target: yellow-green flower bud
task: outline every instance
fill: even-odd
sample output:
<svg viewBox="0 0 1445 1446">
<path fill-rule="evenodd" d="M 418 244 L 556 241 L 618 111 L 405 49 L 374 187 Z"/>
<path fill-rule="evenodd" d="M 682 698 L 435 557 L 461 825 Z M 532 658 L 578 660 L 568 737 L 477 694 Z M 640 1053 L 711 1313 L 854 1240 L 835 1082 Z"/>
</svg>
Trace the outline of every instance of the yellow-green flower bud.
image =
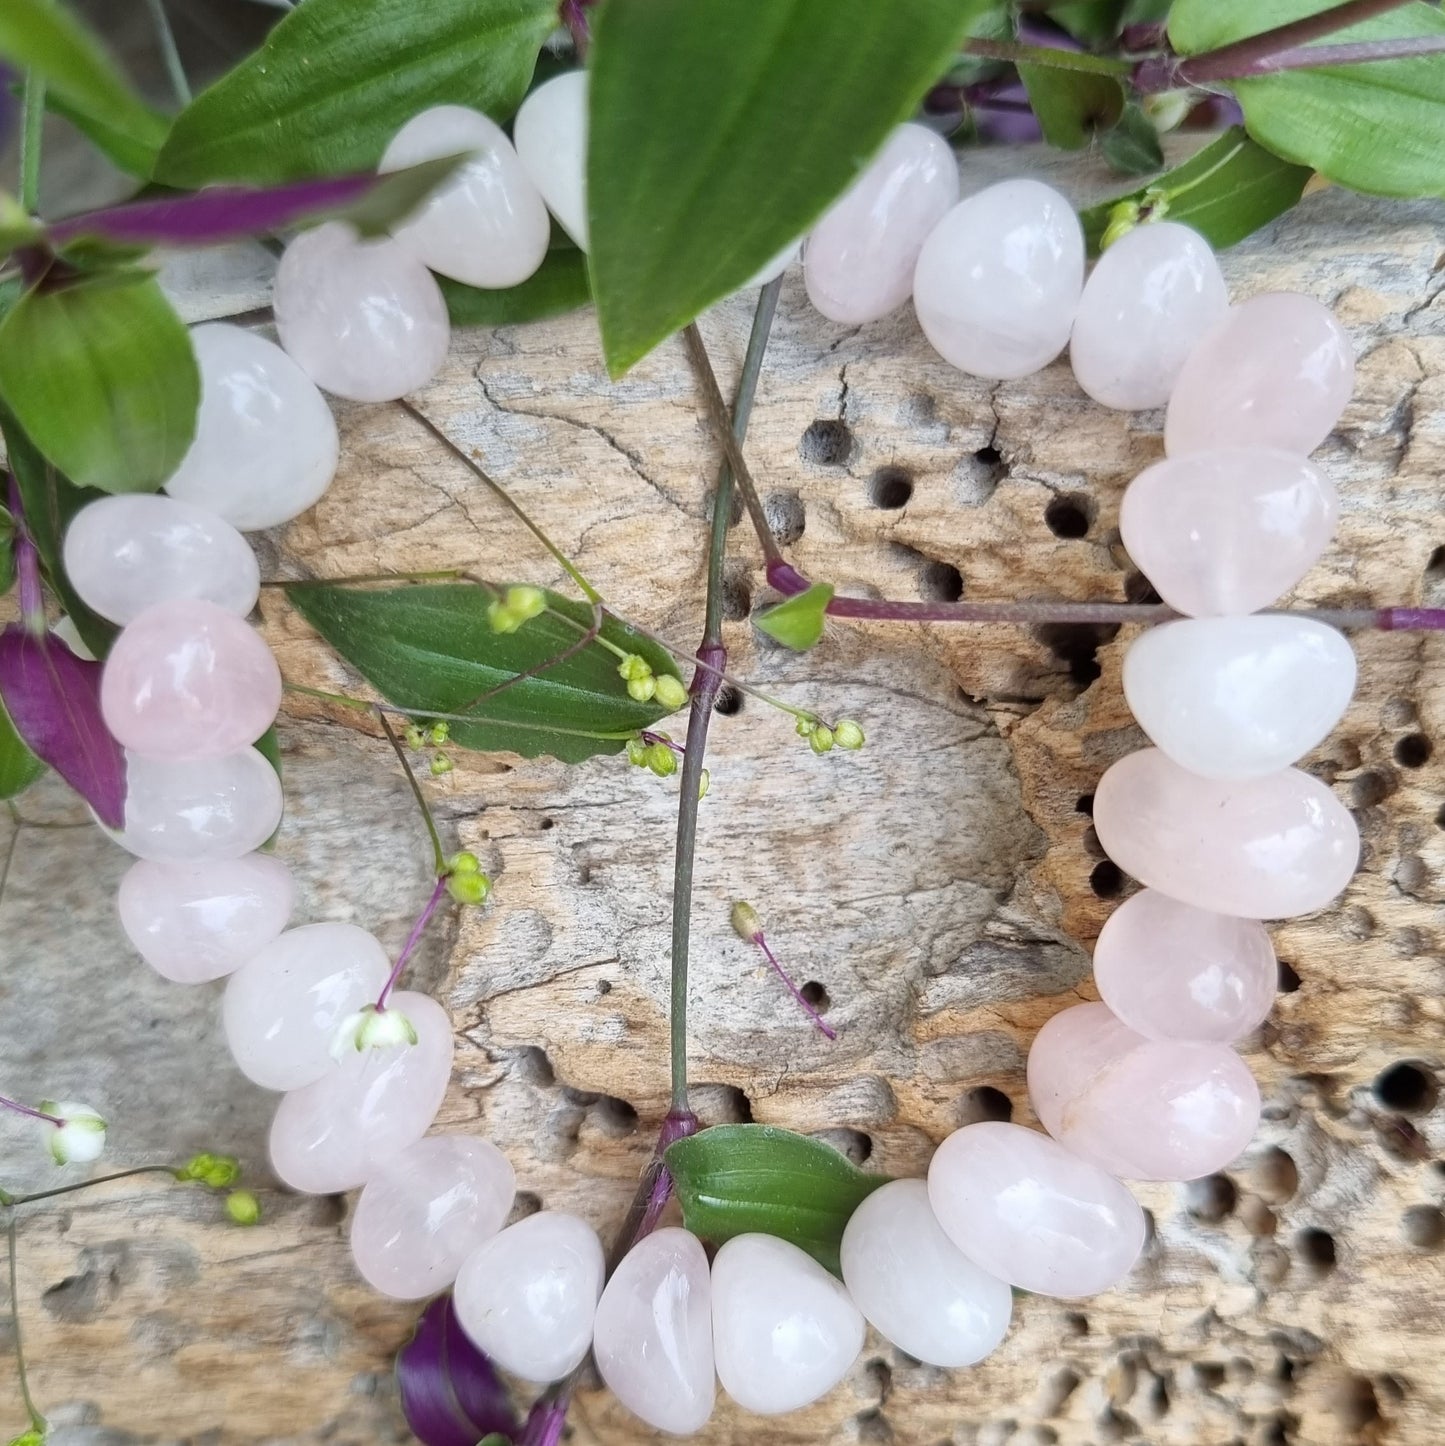
<svg viewBox="0 0 1445 1446">
<path fill-rule="evenodd" d="M 449 723 L 444 720 L 437 720 L 431 727 L 429 733 L 429 741 L 435 746 L 440 746 L 449 741 L 450 734 Z"/>
<path fill-rule="evenodd" d="M 650 701 L 654 696 L 657 690 L 657 679 L 652 676 L 648 676 L 632 678 L 626 684 L 628 694 L 635 701 L 642 703 Z"/>
<path fill-rule="evenodd" d="M 701 773 L 699 783 L 698 796 L 700 800 L 706 797 L 710 789 L 710 770 L 704 768 Z"/>
<path fill-rule="evenodd" d="M 1138 226 L 1140 217 L 1140 205 L 1131 199 L 1125 199 L 1114 206 L 1109 213 L 1109 222 L 1100 243 L 1100 251 L 1105 251 L 1113 244 Z"/>
<path fill-rule="evenodd" d="M 505 608 L 516 621 L 513 630 L 544 612 L 546 608 L 546 596 L 542 589 L 528 585 L 516 585 L 508 588 L 505 597 Z"/>
<path fill-rule="evenodd" d="M 414 751 L 418 751 L 424 747 L 426 740 L 425 735 L 419 726 L 412 724 L 405 729 L 404 739 L 406 746 Z"/>
<path fill-rule="evenodd" d="M 752 943 L 763 931 L 760 917 L 752 906 L 744 901 L 738 901 L 732 907 L 730 919 L 733 930 L 745 942 Z"/>
<path fill-rule="evenodd" d="M 681 680 L 671 675 L 659 675 L 655 681 L 655 700 L 662 706 L 674 711 L 681 708 L 688 700 L 688 690 Z"/>
<path fill-rule="evenodd" d="M 798 736 L 806 738 L 810 736 L 818 725 L 815 719 L 805 717 L 797 719 L 796 730 Z"/>
<path fill-rule="evenodd" d="M 42 1426 L 32 1426 L 19 1435 L 11 1439 L 7 1446 L 44 1446 L 48 1438 L 48 1431 Z"/>
<path fill-rule="evenodd" d="M 438 752 L 433 756 L 429 767 L 432 777 L 441 777 L 453 771 L 454 765 L 452 760 L 446 754 Z"/>
<path fill-rule="evenodd" d="M 261 1206 L 259 1200 L 253 1192 L 243 1189 L 230 1191 L 225 1202 L 225 1211 L 234 1224 L 248 1227 L 257 1224 L 261 1216 Z"/>
<path fill-rule="evenodd" d="M 646 766 L 648 746 L 640 737 L 628 738 L 626 745 L 626 755 L 630 764 L 641 767 Z"/>
<path fill-rule="evenodd" d="M 452 874 L 478 874 L 481 870 L 480 861 L 476 855 L 469 851 L 460 851 L 452 856 L 447 862 L 448 871 Z"/>
<path fill-rule="evenodd" d="M 226 1188 L 236 1183 L 241 1174 L 240 1163 L 235 1157 L 203 1152 L 192 1157 L 176 1174 L 177 1180 L 198 1182 L 214 1189 Z"/>
<path fill-rule="evenodd" d="M 659 742 L 650 746 L 648 750 L 647 765 L 654 774 L 661 778 L 672 776 L 678 769 L 678 761 L 672 749 L 664 743 Z"/>
<path fill-rule="evenodd" d="M 339 1061 L 352 1051 L 360 1053 L 370 1049 L 386 1049 L 412 1046 L 418 1042 L 418 1036 L 414 1026 L 407 1016 L 392 1006 L 381 1008 L 374 1004 L 368 1004 L 342 1021 L 333 1037 L 330 1048 L 331 1057 Z"/>
<path fill-rule="evenodd" d="M 838 748 L 850 751 L 861 749 L 866 741 L 864 731 L 856 721 L 845 718 L 838 721 L 833 730 L 834 743 Z"/>
<path fill-rule="evenodd" d="M 627 654 L 620 662 L 617 669 L 618 675 L 628 682 L 653 677 L 653 669 L 646 659 L 637 654 Z"/>
<path fill-rule="evenodd" d="M 1198 94 L 1185 88 L 1144 96 L 1141 101 L 1142 108 L 1159 132 L 1171 132 L 1180 126 L 1198 100 Z"/>
<path fill-rule="evenodd" d="M 522 620 L 510 610 L 502 599 L 493 599 L 488 605 L 487 614 L 488 624 L 493 632 L 499 634 L 510 634 L 515 632 L 522 626 Z"/>
<path fill-rule="evenodd" d="M 835 738 L 834 731 L 825 725 L 818 724 L 809 736 L 809 744 L 813 751 L 818 754 L 826 753 L 834 747 Z"/>
<path fill-rule="evenodd" d="M 479 905 L 485 902 L 491 891 L 491 882 L 488 876 L 479 872 L 461 872 L 450 875 L 447 880 L 447 891 L 456 902 L 465 905 Z"/>
</svg>

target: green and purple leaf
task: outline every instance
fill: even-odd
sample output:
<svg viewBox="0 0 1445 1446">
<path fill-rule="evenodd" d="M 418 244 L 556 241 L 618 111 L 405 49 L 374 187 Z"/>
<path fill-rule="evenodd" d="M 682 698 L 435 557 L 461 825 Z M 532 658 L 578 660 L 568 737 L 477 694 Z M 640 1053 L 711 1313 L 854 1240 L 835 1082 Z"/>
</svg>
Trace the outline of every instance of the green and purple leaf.
<svg viewBox="0 0 1445 1446">
<path fill-rule="evenodd" d="M 519 1425 L 506 1389 L 489 1358 L 472 1343 L 460 1327 L 449 1292 L 432 1300 L 420 1316 L 413 1338 L 396 1356 L 395 1371 L 403 1412 L 411 1430 L 424 1446 L 474 1446 L 496 1434 L 506 1441 L 514 1440 Z"/>
</svg>

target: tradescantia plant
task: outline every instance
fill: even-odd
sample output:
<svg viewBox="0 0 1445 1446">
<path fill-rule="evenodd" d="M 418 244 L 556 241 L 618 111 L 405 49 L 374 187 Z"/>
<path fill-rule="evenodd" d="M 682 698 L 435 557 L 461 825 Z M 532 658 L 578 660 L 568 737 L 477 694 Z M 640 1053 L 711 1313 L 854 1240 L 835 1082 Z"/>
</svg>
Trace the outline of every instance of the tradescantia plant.
<svg viewBox="0 0 1445 1446">
<path fill-rule="evenodd" d="M 771 584 L 787 599 L 759 624 L 786 647 L 811 648 L 829 618 L 1023 618 L 1009 603 L 953 610 L 846 599 L 793 571 L 766 526 L 739 447 L 776 289 L 765 292 L 739 400 L 730 415 L 692 322 L 813 225 L 900 122 L 919 114 L 960 148 L 1023 135 L 1068 151 L 1098 147 L 1121 176 L 1118 195 L 1082 214 L 1091 249 L 1148 218 L 1182 219 L 1218 248 L 1233 244 L 1293 207 L 1311 184 L 1330 182 L 1381 197 L 1445 196 L 1445 15 L 1426 0 L 1076 0 L 1012 5 L 999 0 L 608 0 L 327 0 L 306 0 L 279 19 L 260 50 L 169 116 L 146 105 L 61 0 L 6 0 L 0 11 L 0 55 L 12 78 L 0 94 L 0 135 L 16 122 L 21 147 L 18 195 L 0 195 L 0 419 L 9 469 L 0 528 L 0 578 L 21 618 L 0 633 L 0 799 L 14 799 L 51 767 L 113 828 L 124 822 L 124 761 L 97 705 L 100 671 L 47 632 L 47 595 L 101 660 L 115 631 L 80 600 L 66 575 L 61 539 L 71 516 L 102 494 L 156 491 L 175 471 L 194 437 L 201 388 L 191 340 L 153 274 L 152 249 L 274 237 L 337 218 L 367 235 L 388 231 L 450 174 L 461 156 L 375 173 L 397 128 L 429 106 L 461 104 L 508 123 L 531 87 L 560 65 L 589 65 L 588 251 L 559 236 L 531 280 L 496 292 L 445 281 L 446 306 L 454 325 L 508 325 L 595 303 L 605 363 L 615 377 L 682 330 L 728 460 L 714 503 L 707 610 L 685 746 L 656 729 L 689 699 L 677 652 L 619 613 L 560 555 L 581 600 L 452 573 L 373 586 L 290 584 L 289 603 L 387 701 L 358 708 L 408 716 L 411 750 L 448 744 L 577 762 L 614 753 L 679 782 L 673 965 L 672 1109 L 620 1244 L 651 1223 L 674 1186 L 689 1225 L 715 1243 L 754 1230 L 789 1238 L 834 1270 L 847 1216 L 878 1182 L 814 1140 L 745 1126 L 698 1133 L 687 1101 L 685 1014 L 692 853 L 709 715 L 724 678 L 720 586 L 727 503 L 736 484 L 759 527 Z M 465 1339 L 447 1298 L 430 1304 L 397 1364 L 407 1418 L 428 1445 L 555 1440 L 566 1415 L 568 1382 L 548 1393 L 521 1427 L 488 1360 Z M 40 123 L 47 108 L 65 116 L 137 185 L 131 201 L 82 216 L 39 216 Z M 411 943 L 445 899 L 480 904 L 488 892 L 475 867 L 444 858 L 429 816 L 439 881 Z M 814 752 L 861 747 L 858 725 L 789 711 Z M 1159 134 L 1187 125 L 1219 132 L 1180 164 L 1166 168 Z M 750 909 L 736 926 L 780 970 Z M 26 1395 L 36 1440 L 45 1426 Z"/>
</svg>

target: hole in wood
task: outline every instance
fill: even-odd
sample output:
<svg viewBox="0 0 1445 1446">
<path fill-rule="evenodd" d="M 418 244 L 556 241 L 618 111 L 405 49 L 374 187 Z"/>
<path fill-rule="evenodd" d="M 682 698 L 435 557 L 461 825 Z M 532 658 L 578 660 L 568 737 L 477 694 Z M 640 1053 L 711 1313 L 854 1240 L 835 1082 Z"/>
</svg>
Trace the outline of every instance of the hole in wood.
<svg viewBox="0 0 1445 1446">
<path fill-rule="evenodd" d="M 1423 1251 L 1436 1252 L 1445 1244 L 1445 1215 L 1439 1208 L 1428 1205 L 1417 1205 L 1405 1210 L 1401 1220 L 1401 1231 L 1406 1241 L 1415 1248 Z"/>
<path fill-rule="evenodd" d="M 1086 536 L 1091 525 L 1093 510 L 1092 501 L 1080 494 L 1063 494 L 1052 499 L 1046 506 L 1044 516 L 1046 524 L 1055 537 L 1068 540 L 1080 539 Z"/>
<path fill-rule="evenodd" d="M 1302 1262 L 1316 1275 L 1323 1276 L 1333 1271 L 1337 1263 L 1336 1242 L 1330 1233 L 1322 1229 L 1310 1227 L 1299 1231 L 1295 1239 L 1296 1251 Z"/>
<path fill-rule="evenodd" d="M 793 490 L 776 490 L 768 493 L 763 500 L 764 512 L 774 536 L 780 544 L 790 545 L 798 541 L 804 534 L 806 523 L 805 507 L 799 493 Z"/>
<path fill-rule="evenodd" d="M 1090 888 L 1097 897 L 1108 899 L 1118 897 L 1123 888 L 1124 876 L 1121 870 L 1111 860 L 1105 859 L 1095 866 L 1090 875 Z"/>
<path fill-rule="evenodd" d="M 903 469 L 895 467 L 883 467 L 874 472 L 868 483 L 868 496 L 873 505 L 883 509 L 894 510 L 904 507 L 911 498 L 914 484 L 911 474 Z"/>
<path fill-rule="evenodd" d="M 918 585 L 920 594 L 926 601 L 955 602 L 962 598 L 964 591 L 964 580 L 958 568 L 946 562 L 935 561 L 927 563 L 920 572 Z"/>
<path fill-rule="evenodd" d="M 1233 1213 L 1238 1200 L 1237 1188 L 1228 1176 L 1217 1174 L 1188 1182 L 1184 1187 L 1184 1202 L 1187 1213 L 1200 1223 L 1219 1224 Z"/>
<path fill-rule="evenodd" d="M 957 1114 L 960 1126 L 986 1121 L 1003 1122 L 1011 1121 L 1013 1110 L 1012 1100 L 1002 1091 L 992 1086 L 983 1085 L 967 1090 L 961 1098 Z"/>
<path fill-rule="evenodd" d="M 1423 734 L 1416 733 L 1404 736 L 1397 741 L 1393 750 L 1394 759 L 1402 767 L 1414 769 L 1424 766 L 1432 756 L 1433 745 L 1430 739 Z"/>
<path fill-rule="evenodd" d="M 804 460 L 819 466 L 840 467 L 845 466 L 853 452 L 854 440 L 850 428 L 841 419 L 817 419 L 807 427 L 800 442 L 800 453 Z"/>
<path fill-rule="evenodd" d="M 1438 1084 L 1431 1069 L 1421 1061 L 1405 1060 L 1390 1066 L 1376 1077 L 1372 1087 L 1375 1098 L 1384 1107 L 1404 1113 L 1423 1113 L 1429 1111 L 1438 1099 Z"/>
</svg>

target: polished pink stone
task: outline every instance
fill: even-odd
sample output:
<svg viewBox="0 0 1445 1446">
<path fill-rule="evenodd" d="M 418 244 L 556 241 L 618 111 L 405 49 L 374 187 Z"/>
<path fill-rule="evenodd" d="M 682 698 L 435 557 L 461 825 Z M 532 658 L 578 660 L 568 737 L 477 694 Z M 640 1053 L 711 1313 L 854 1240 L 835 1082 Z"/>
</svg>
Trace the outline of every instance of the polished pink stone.
<svg viewBox="0 0 1445 1446">
<path fill-rule="evenodd" d="M 819 221 L 807 240 L 803 276 L 810 301 L 821 314 L 842 324 L 854 325 L 880 319 L 908 301 L 918 257 L 927 236 L 959 198 L 958 165 L 951 147 L 935 131 L 913 123 L 897 126 L 875 158 Z"/>
<path fill-rule="evenodd" d="M 236 1064 L 246 1076 L 269 1090 L 293 1090 L 308 1084 L 333 1070 L 332 1049 L 339 1026 L 349 1017 L 377 998 L 390 970 L 390 960 L 378 940 L 367 931 L 350 923 L 328 922 L 288 930 L 255 954 L 228 982 L 222 1005 L 222 1025 Z"/>
<path fill-rule="evenodd" d="M 1102 999 L 1122 1022 L 1148 1039 L 1231 1042 L 1248 1034 L 1264 1020 L 1273 1004 L 1278 982 L 1277 959 L 1267 931 L 1258 921 L 1201 910 L 1145 888 L 1125 901 L 1106 920 L 1093 951 L 1094 978 Z"/>
<path fill-rule="evenodd" d="M 588 218 L 586 196 L 589 79 L 587 70 L 574 70 L 556 76 L 533 89 L 520 106 L 513 124 L 513 141 L 521 163 L 545 201 L 551 213 L 582 250 L 588 250 Z"/>
<path fill-rule="evenodd" d="M 928 1174 L 929 1200 L 936 1218 L 954 1244 L 983 1270 L 1025 1291 L 1068 1298 L 1092 1295 L 1117 1285 L 1130 1271 L 1144 1244 L 1144 1214 L 1126 1186 L 1040 1132 L 1004 1122 L 979 1122 L 953 1132 L 936 1150 Z"/>
<path fill-rule="evenodd" d="M 339 1193 L 365 1184 L 403 1150 L 421 1138 L 433 1122 L 450 1081 L 454 1040 L 448 1014 L 430 996 L 404 991 L 391 997 L 391 1005 L 408 1016 L 418 1035 L 417 1044 L 349 1053 L 313 1083 L 284 1095 L 272 1123 L 269 1145 L 271 1163 L 279 1179 L 294 1189 L 313 1194 Z"/>
<path fill-rule="evenodd" d="M 1190 616 L 1243 615 L 1268 606 L 1297 583 L 1328 547 L 1339 515 L 1335 486 L 1319 468 L 1300 456 L 1264 447 L 1228 447 L 1169 458 L 1146 469 L 1127 488 L 1120 508 L 1120 533 L 1129 555 L 1170 607 Z"/>
<path fill-rule="evenodd" d="M 715 1398 L 712 1292 L 707 1255 L 695 1234 L 680 1228 L 663 1228 L 643 1238 L 628 1251 L 604 1289 L 595 1314 L 593 1350 L 600 1376 L 622 1405 L 647 1424 L 672 1435 L 685 1436 L 699 1431 L 711 1416 Z"/>
<path fill-rule="evenodd" d="M 1029 1052 L 1027 1072 L 1030 1098 L 1040 1122 L 1060 1144 L 1116 1175 L 1141 1180 L 1183 1181 L 1200 1178 L 1224 1168 L 1246 1148 L 1259 1121 L 1260 1090 L 1246 1065 L 1228 1044 L 1149 1040 L 1122 1024 L 1104 1004 L 1087 1003 L 1064 1010 L 1040 1029 Z"/>
<path fill-rule="evenodd" d="M 1331 902 L 1347 886 L 1359 862 L 1359 834 L 1352 817 L 1324 784 L 1295 768 L 1245 781 L 1215 781 L 1187 772 L 1156 748 L 1127 754 L 1104 774 L 1095 792 L 1093 820 L 1101 845 L 1119 867 L 1150 888 L 1200 908 L 1252 919 L 1285 918 L 1312 912 Z"/>
<path fill-rule="evenodd" d="M 358 1198 L 350 1229 L 350 1245 L 359 1272 L 377 1291 L 397 1299 L 423 1299 L 451 1285 L 467 1255 L 501 1229 L 511 1208 L 516 1190 L 515 1172 L 504 1154 L 487 1140 L 466 1134 L 429 1135 L 388 1160 L 370 1177 Z"/>
<path fill-rule="evenodd" d="M 150 607 L 120 632 L 105 662 L 100 703 L 107 727 L 122 745 L 145 757 L 168 761 L 219 759 L 251 744 L 273 723 L 283 692 L 279 668 L 266 643 L 248 623 L 208 601 L 179 599 Z"/>
<path fill-rule="evenodd" d="M 1181 224 L 1165 221 L 1141 225 L 1114 243 L 1097 262 L 1081 296 L 1070 341 L 1070 360 L 1082 390 L 1104 406 L 1127 411 L 1164 406 L 1189 354 L 1229 309 L 1228 291 L 1212 249 L 1198 233 Z"/>
<path fill-rule="evenodd" d="M 295 891 L 289 869 L 277 858 L 253 853 L 231 860 L 162 863 L 138 860 L 121 880 L 116 901 L 123 929 L 139 953 L 161 976 L 179 983 L 199 983 L 231 974 L 281 933 L 291 915 Z"/>
<path fill-rule="evenodd" d="M 1266 293 L 1234 306 L 1189 355 L 1170 395 L 1165 427 L 1166 449 L 1171 456 L 1226 446 L 1269 446 L 1304 455 L 1318 446 L 1337 422 L 1354 389 L 1354 361 L 1351 340 L 1331 311 L 1312 298 L 1294 293 Z"/>
</svg>

